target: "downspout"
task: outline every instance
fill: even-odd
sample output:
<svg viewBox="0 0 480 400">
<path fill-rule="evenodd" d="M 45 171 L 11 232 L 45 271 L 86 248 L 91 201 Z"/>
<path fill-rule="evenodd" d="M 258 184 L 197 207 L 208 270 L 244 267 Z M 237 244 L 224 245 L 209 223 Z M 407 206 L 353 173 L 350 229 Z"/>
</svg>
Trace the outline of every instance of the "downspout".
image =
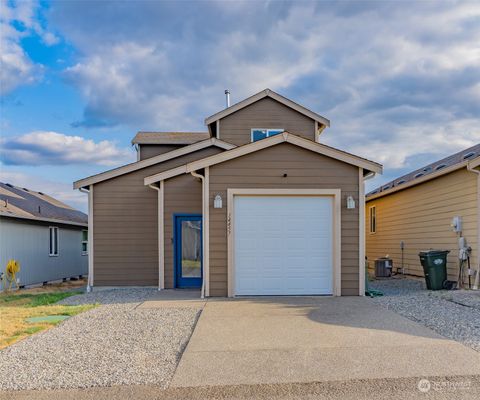
<svg viewBox="0 0 480 400">
<path fill-rule="evenodd" d="M 467 170 L 477 174 L 477 267 L 475 279 L 473 286 L 473 290 L 478 290 L 480 283 L 480 256 L 479 258 L 480 250 L 480 171 L 472 168 L 470 162 L 467 165 Z"/>
<path fill-rule="evenodd" d="M 140 148 L 138 144 L 135 144 L 133 145 L 136 152 L 136 155 L 137 161 L 140 161 Z"/>
<path fill-rule="evenodd" d="M 206 205 L 204 204 L 205 188 L 205 178 L 204 176 L 199 174 L 192 170 L 191 174 L 193 177 L 198 178 L 201 180 L 202 184 L 202 263 L 204 264 L 206 248 L 205 247 L 205 231 L 204 227 L 206 226 L 205 221 L 205 209 Z M 205 280 L 206 282 L 204 270 L 203 275 L 201 291 L 201 299 L 205 298 Z"/>
<path fill-rule="evenodd" d="M 164 211 L 163 204 L 163 193 L 164 185 L 163 181 L 160 181 L 160 186 L 156 186 L 152 184 L 148 185 L 150 188 L 156 190 L 158 195 L 157 197 L 158 207 L 157 226 L 158 224 L 158 266 L 159 270 L 158 283 L 158 291 L 164 290 L 164 220 L 163 215 Z"/>
<path fill-rule="evenodd" d="M 90 185 L 88 190 L 82 187 L 78 189 L 80 192 L 88 194 L 88 273 L 87 286 L 86 290 L 89 294 L 93 289 L 93 185 Z"/>
</svg>

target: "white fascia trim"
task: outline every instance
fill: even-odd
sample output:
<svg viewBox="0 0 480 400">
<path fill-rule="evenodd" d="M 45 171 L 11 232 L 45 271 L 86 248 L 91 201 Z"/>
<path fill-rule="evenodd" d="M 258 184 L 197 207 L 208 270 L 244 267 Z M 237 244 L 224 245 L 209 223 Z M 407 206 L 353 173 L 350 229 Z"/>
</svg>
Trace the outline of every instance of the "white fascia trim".
<svg viewBox="0 0 480 400">
<path fill-rule="evenodd" d="M 225 142 L 215 138 L 211 138 L 169 152 L 140 161 L 133 163 L 111 170 L 74 182 L 73 187 L 77 189 L 84 187 L 128 173 L 144 168 L 178 157 L 206 148 L 211 146 L 215 146 L 226 150 L 230 150 L 236 147 L 235 145 Z"/>
<path fill-rule="evenodd" d="M 328 127 L 330 126 L 330 121 L 324 117 L 288 99 L 269 89 L 266 89 L 262 91 L 213 115 L 205 119 L 205 124 L 207 125 L 218 120 L 223 118 L 264 98 L 269 97 L 294 110 L 315 120 Z"/>
<path fill-rule="evenodd" d="M 196 161 L 186 164 L 180 167 L 150 176 L 144 179 L 144 184 L 148 185 L 162 180 L 167 179 L 182 173 L 188 173 L 236 158 L 251 153 L 285 142 L 289 143 L 320 154 L 327 156 L 370 171 L 381 174 L 383 170 L 382 165 L 361 158 L 313 141 L 299 137 L 295 135 L 284 132 L 284 133 L 241 146 L 231 150 Z"/>
<path fill-rule="evenodd" d="M 478 157 L 468 162 L 468 166 L 469 170 L 475 169 L 476 168 L 480 166 L 480 157 Z"/>
</svg>

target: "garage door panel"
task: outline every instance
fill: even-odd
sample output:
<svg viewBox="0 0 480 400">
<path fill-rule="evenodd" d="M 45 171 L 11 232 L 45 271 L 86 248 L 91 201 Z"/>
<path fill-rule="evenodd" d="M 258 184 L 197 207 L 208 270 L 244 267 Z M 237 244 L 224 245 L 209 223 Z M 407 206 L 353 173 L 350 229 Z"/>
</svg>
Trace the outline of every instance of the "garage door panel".
<svg viewBox="0 0 480 400">
<path fill-rule="evenodd" d="M 284 295 L 307 294 L 332 294 L 333 255 L 332 251 L 333 231 L 333 197 L 255 196 L 239 196 L 234 199 L 235 222 L 234 226 L 235 242 L 234 248 L 235 268 L 235 294 L 240 295 Z"/>
</svg>

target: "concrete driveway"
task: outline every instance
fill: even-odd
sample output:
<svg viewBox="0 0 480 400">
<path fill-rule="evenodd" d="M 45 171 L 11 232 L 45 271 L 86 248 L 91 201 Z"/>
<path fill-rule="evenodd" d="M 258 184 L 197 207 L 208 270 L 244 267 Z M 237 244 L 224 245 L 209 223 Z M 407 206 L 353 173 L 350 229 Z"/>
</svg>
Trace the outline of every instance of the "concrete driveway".
<svg viewBox="0 0 480 400">
<path fill-rule="evenodd" d="M 211 300 L 206 303 L 194 332 L 178 366 L 170 386 L 174 388 L 198 386 L 276 384 L 299 382 L 318 382 L 345 381 L 357 379 L 389 379 L 396 378 L 469 376 L 480 374 L 480 354 L 454 341 L 449 340 L 418 324 L 374 304 L 367 298 L 344 297 L 340 298 L 311 297 L 272 298 L 268 297 L 227 300 Z"/>
</svg>

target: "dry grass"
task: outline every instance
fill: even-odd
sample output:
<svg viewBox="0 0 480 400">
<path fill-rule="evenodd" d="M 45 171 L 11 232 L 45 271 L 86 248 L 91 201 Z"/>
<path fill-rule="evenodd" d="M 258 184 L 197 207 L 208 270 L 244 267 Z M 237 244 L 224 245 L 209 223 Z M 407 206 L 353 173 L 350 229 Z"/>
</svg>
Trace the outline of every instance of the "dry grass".
<svg viewBox="0 0 480 400">
<path fill-rule="evenodd" d="M 83 279 L 75 280 L 76 281 L 71 280 L 64 282 L 50 283 L 43 285 L 35 287 L 25 288 L 13 293 L 23 294 L 27 294 L 53 292 L 64 291 L 78 289 L 83 289 L 87 285 L 87 281 L 84 277 Z"/>
<path fill-rule="evenodd" d="M 73 316 L 90 309 L 97 305 L 68 306 L 66 305 L 55 305 L 55 303 L 62 299 L 80 293 L 71 290 L 73 285 L 58 284 L 60 285 L 50 285 L 32 289 L 21 290 L 13 293 L 4 293 L 0 294 L 0 349 L 12 344 L 30 335 L 50 328 L 61 322 L 45 322 L 27 323 L 26 319 L 32 317 L 60 315 L 64 315 Z"/>
</svg>

